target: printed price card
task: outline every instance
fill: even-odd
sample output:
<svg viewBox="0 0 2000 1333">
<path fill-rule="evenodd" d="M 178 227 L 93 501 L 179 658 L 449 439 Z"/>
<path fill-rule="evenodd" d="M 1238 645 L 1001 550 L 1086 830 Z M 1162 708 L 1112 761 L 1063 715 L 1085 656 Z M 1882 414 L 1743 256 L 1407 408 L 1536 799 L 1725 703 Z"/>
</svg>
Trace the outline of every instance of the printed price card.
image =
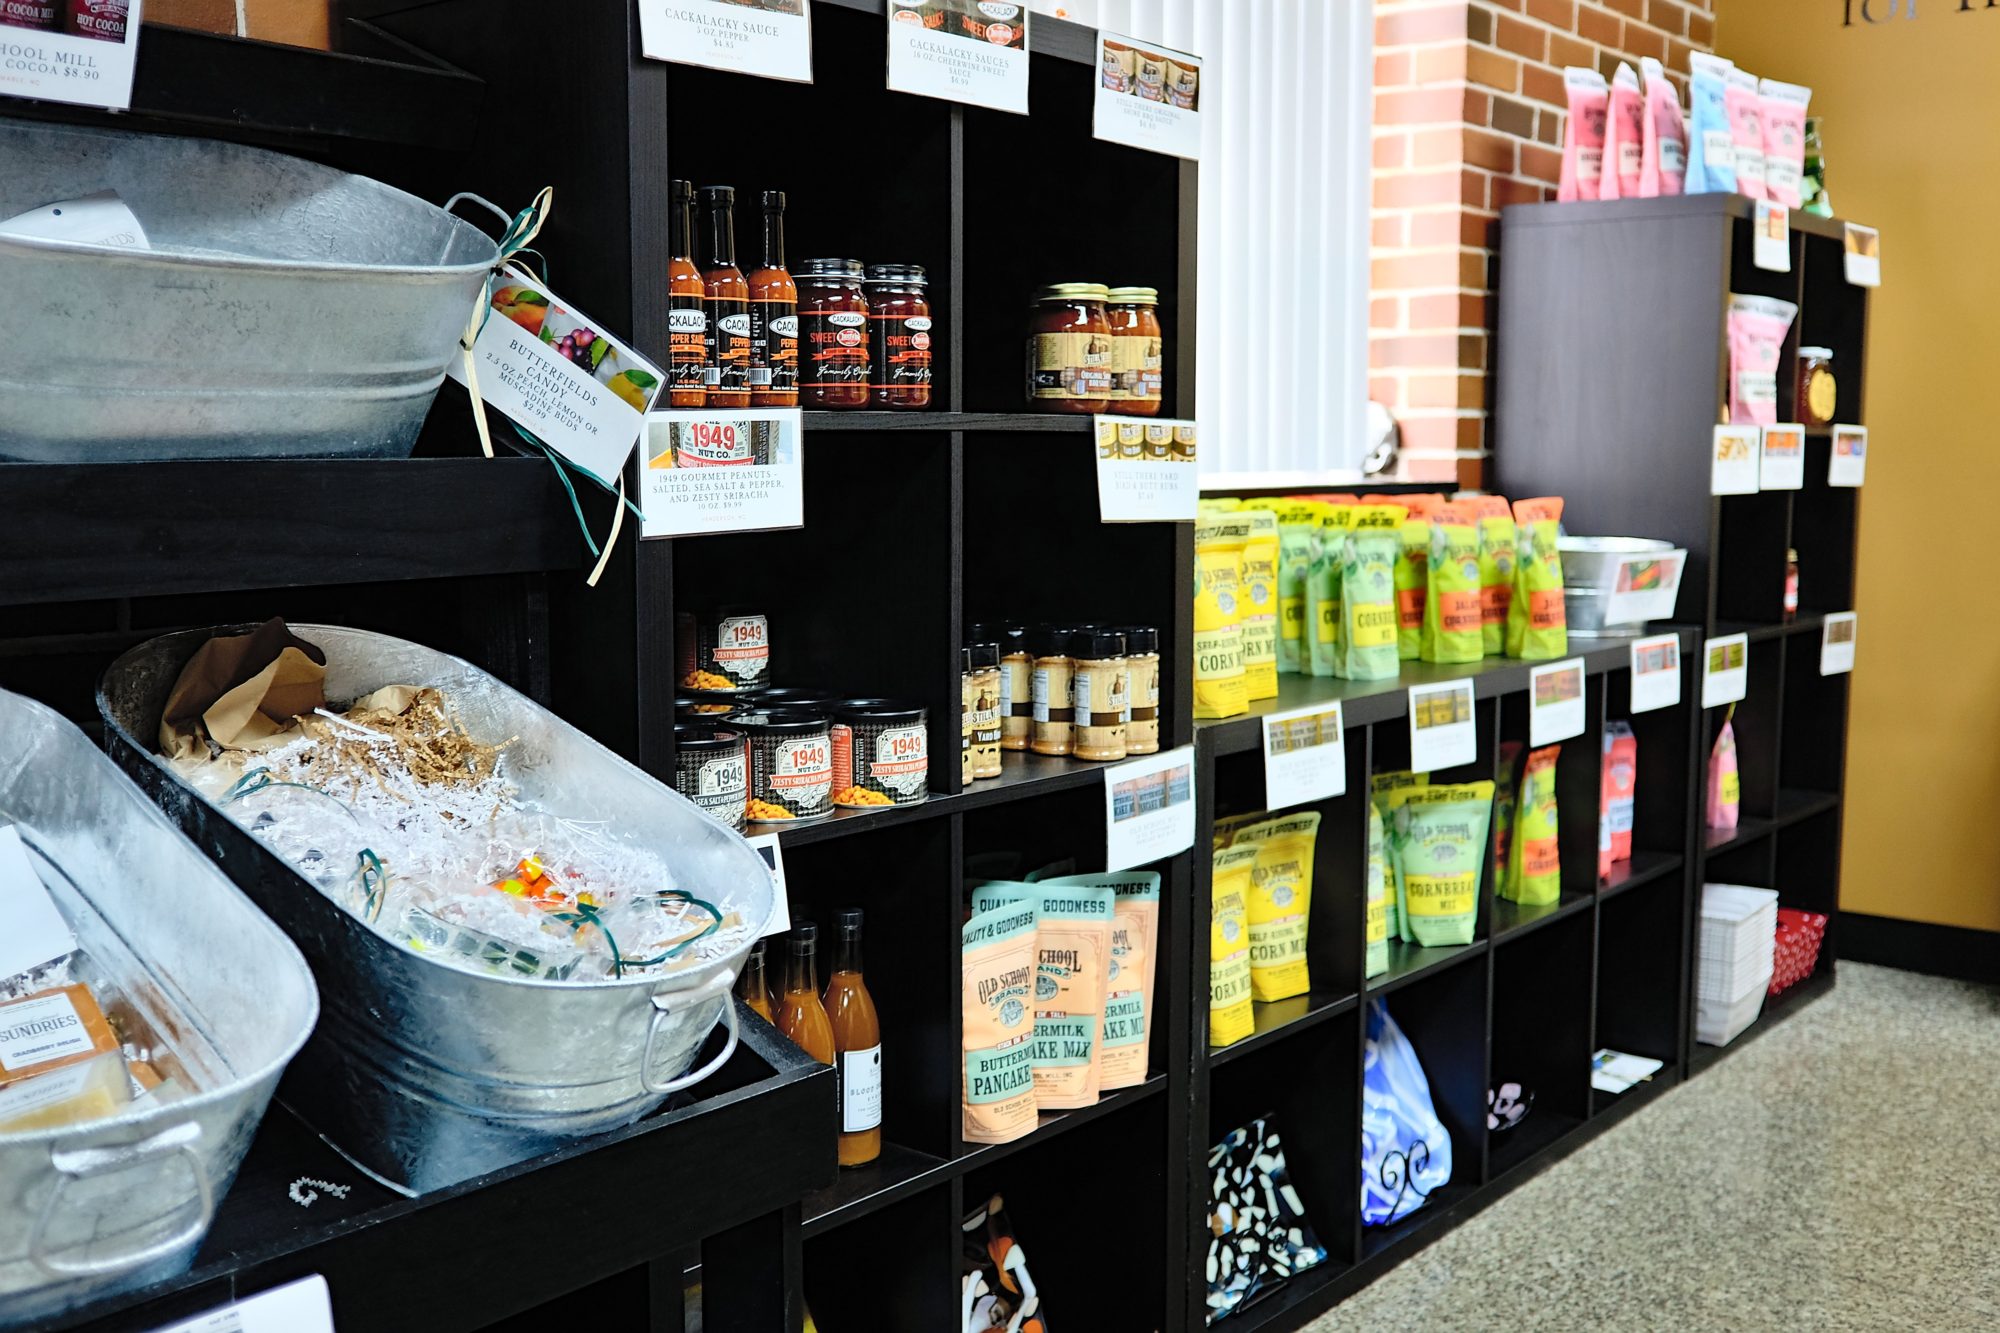
<svg viewBox="0 0 2000 1333">
<path fill-rule="evenodd" d="M 1411 771 L 1424 773 L 1475 762 L 1477 750 L 1473 683 L 1469 678 L 1432 685 L 1408 687 Z"/>
<path fill-rule="evenodd" d="M 1580 657 L 1533 668 L 1530 673 L 1529 737 L 1531 746 L 1537 748 L 1582 734 L 1586 721 L 1585 698 L 1585 663 Z"/>
<path fill-rule="evenodd" d="M 1622 625 L 1641 621 L 1670 619 L 1673 615 L 1686 559 L 1685 550 L 1675 549 L 1654 554 L 1640 554 L 1622 558 L 1616 566 L 1610 587 L 1605 590 L 1607 599 L 1604 620 L 1607 625 Z"/>
<path fill-rule="evenodd" d="M 1633 640 L 1630 646 L 1630 712 L 1637 713 L 1673 706 L 1681 702 L 1681 663 L 1679 637 L 1673 633 Z"/>
<path fill-rule="evenodd" d="M 129 109 L 142 12 L 141 0 L 0 0 L 0 95 L 120 110 Z"/>
<path fill-rule="evenodd" d="M 1028 111 L 1029 63 L 1027 45 L 1030 18 L 1027 4 L 990 0 L 963 0 L 951 5 L 889 4 L 887 85 L 891 89 L 1026 115 Z"/>
<path fill-rule="evenodd" d="M 646 463 L 641 478 L 642 536 L 652 538 L 796 527 L 803 526 L 803 485 L 801 460 L 801 412 L 797 409 L 691 409 L 652 412 L 647 417 Z"/>
<path fill-rule="evenodd" d="M 1200 57 L 1122 35 L 1101 31 L 1098 36 L 1098 69 L 1093 114 L 1095 138 L 1189 159 L 1200 158 L 1200 100 L 1202 65 Z"/>
<path fill-rule="evenodd" d="M 1763 427 L 1759 471 L 1759 485 L 1762 490 L 1798 490 L 1803 488 L 1805 437 L 1803 425 L 1789 423 Z"/>
<path fill-rule="evenodd" d="M 1829 613 L 1823 624 L 1820 669 L 1821 676 L 1850 673 L 1854 667 L 1857 618 L 1856 612 Z"/>
<path fill-rule="evenodd" d="M 1346 790 L 1346 765 L 1342 706 L 1335 702 L 1266 715 L 1262 720 L 1266 808 L 1273 811 L 1343 795 Z"/>
<path fill-rule="evenodd" d="M 1858 488 L 1864 482 L 1868 437 L 1867 427 L 1837 424 L 1833 427 L 1828 478 L 1828 486 Z"/>
<path fill-rule="evenodd" d="M 1141 866 L 1190 848 L 1194 840 L 1195 784 L 1193 747 L 1186 746 L 1108 767 L 1105 771 L 1106 870 L 1117 871 Z"/>
<path fill-rule="evenodd" d="M 1781 203 L 1770 200 L 1759 200 L 1755 203 L 1753 259 L 1757 268 L 1779 272 L 1789 272 L 1791 267 L 1790 256 L 1789 209 Z"/>
<path fill-rule="evenodd" d="M 76 949 L 75 935 L 32 865 L 16 826 L 0 826 L 0 924 L 0 977 L 12 977 L 67 955 Z"/>
<path fill-rule="evenodd" d="M 1702 708 L 1707 709 L 1741 701 L 1747 695 L 1748 642 L 1746 634 L 1739 633 L 1708 640 L 1703 647 L 1704 661 L 1702 692 Z"/>
<path fill-rule="evenodd" d="M 1879 231 L 1850 222 L 1845 224 L 1844 245 L 1844 271 L 1846 280 L 1851 284 L 1877 288 L 1880 282 Z"/>
<path fill-rule="evenodd" d="M 811 12 L 806 0 L 757 0 L 753 5 L 725 0 L 639 0 L 642 51 L 647 58 L 797 82 L 812 81 Z"/>
<path fill-rule="evenodd" d="M 217 1309 L 191 1319 L 157 1329 L 154 1333 L 335 1333 L 327 1281 L 316 1274 Z"/>
<path fill-rule="evenodd" d="M 775 831 L 747 837 L 746 841 L 764 860 L 770 870 L 774 887 L 772 911 L 760 934 L 761 938 L 788 932 L 791 928 L 785 870 L 779 836 Z"/>
<path fill-rule="evenodd" d="M 1760 432 L 1758 426 L 1746 424 L 1726 424 L 1713 427 L 1711 493 L 1715 495 L 1754 494 L 1759 488 Z"/>
<path fill-rule="evenodd" d="M 1195 422 L 1098 416 L 1094 418 L 1097 446 L 1097 473 L 1102 522 L 1191 521 L 1196 518 L 1199 499 Z"/>
</svg>

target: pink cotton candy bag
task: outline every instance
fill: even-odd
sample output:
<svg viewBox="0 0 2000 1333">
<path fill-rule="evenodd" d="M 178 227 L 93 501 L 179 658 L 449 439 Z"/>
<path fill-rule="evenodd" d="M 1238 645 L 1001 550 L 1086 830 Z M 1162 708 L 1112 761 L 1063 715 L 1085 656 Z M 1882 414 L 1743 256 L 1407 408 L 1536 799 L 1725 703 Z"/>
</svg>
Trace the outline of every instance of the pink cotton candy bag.
<svg viewBox="0 0 2000 1333">
<path fill-rule="evenodd" d="M 1736 192 L 1751 199 L 1766 199 L 1764 144 L 1761 99 L 1757 77 L 1738 67 L 1730 72 L 1725 90 L 1725 108 L 1729 121 L 1735 158 Z"/>
<path fill-rule="evenodd" d="M 1643 158 L 1643 100 L 1637 75 L 1628 64 L 1620 62 L 1610 82 L 1609 91 L 1600 198 L 1608 200 L 1638 196 Z"/>
<path fill-rule="evenodd" d="M 1766 197 L 1791 208 L 1801 207 L 1805 117 L 1811 89 L 1764 78 L 1760 86 L 1760 104 L 1764 141 Z"/>
<path fill-rule="evenodd" d="M 1641 61 L 1644 90 L 1643 136 L 1639 191 L 1641 197 L 1672 196 L 1683 194 L 1687 163 L 1687 133 L 1677 89 L 1667 78 L 1661 61 L 1645 56 Z"/>
<path fill-rule="evenodd" d="M 1708 826 L 1716 830 L 1733 830 L 1738 827 L 1740 815 L 1740 777 L 1736 744 L 1732 723 L 1734 708 L 1733 704 L 1720 729 L 1710 759 L 1708 777 Z"/>
<path fill-rule="evenodd" d="M 1730 361 L 1729 401 L 1731 423 L 1769 425 L 1777 423 L 1777 392 L 1776 375 L 1783 344 L 1798 310 L 1794 304 L 1770 297 L 1731 294 L 1727 326 Z"/>
<path fill-rule="evenodd" d="M 1559 202 L 1599 198 L 1605 146 L 1608 86 L 1602 75 L 1595 70 L 1572 66 L 1564 69 L 1564 78 L 1568 109 L 1565 125 L 1564 147 L 1557 196 Z"/>
</svg>

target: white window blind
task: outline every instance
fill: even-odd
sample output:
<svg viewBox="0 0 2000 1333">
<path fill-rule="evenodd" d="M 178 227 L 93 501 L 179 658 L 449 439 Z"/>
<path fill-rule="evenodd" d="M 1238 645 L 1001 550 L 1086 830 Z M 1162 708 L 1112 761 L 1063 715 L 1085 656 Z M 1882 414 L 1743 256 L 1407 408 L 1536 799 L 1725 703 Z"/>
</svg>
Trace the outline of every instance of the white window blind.
<svg viewBox="0 0 2000 1333">
<path fill-rule="evenodd" d="M 1199 215 L 1198 396 L 1204 487 L 1337 484 L 1358 480 L 1366 442 L 1367 303 L 1373 12 L 1358 0 L 1038 0 L 1034 8 L 1202 56 L 1202 153 Z"/>
</svg>

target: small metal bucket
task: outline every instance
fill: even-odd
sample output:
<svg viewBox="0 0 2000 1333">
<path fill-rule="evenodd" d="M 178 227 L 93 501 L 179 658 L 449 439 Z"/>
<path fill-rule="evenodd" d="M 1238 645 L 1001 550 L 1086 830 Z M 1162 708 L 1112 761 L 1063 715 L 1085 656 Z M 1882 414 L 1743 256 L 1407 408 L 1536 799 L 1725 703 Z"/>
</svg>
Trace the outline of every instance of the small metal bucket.
<svg viewBox="0 0 2000 1333">
<path fill-rule="evenodd" d="M 1626 537 L 1585 537 L 1563 536 L 1557 540 L 1564 581 L 1566 623 L 1570 633 L 1588 637 L 1642 635 L 1650 622 L 1643 620 L 1607 624 L 1605 618 L 1620 560 L 1636 555 L 1663 555 L 1677 549 L 1673 543 L 1663 540 Z"/>
<path fill-rule="evenodd" d="M 494 240 L 441 208 L 375 181 L 266 150 L 206 140 L 0 119 L 0 219 L 107 190 L 114 190 L 147 232 L 151 250 L 0 236 L 12 348 L 0 363 L 0 459 L 63 462 L 274 456 L 407 456 L 499 252 Z"/>
<path fill-rule="evenodd" d="M 38 873 L 95 963 L 116 982 L 120 995 L 168 1041 L 204 1092 L 68 1129 L 0 1133 L 0 1327 L 38 1323 L 68 1308 L 169 1277 L 188 1266 L 244 1156 L 284 1067 L 306 1040 L 319 1009 L 313 981 L 301 954 L 78 729 L 41 705 L 0 690 L 0 822 L 15 822 Z"/>
<path fill-rule="evenodd" d="M 725 1064 L 737 1041 L 731 986 L 750 945 L 673 978 L 559 982 L 461 970 L 397 946 L 331 900 L 232 819 L 177 778 L 152 744 L 167 695 L 185 663 L 213 633 L 248 632 L 246 626 L 173 634 L 135 647 L 109 667 L 97 696 L 111 753 L 301 947 L 322 983 L 326 1015 L 280 1091 L 282 1099 L 362 1168 L 405 1193 L 427 1193 L 527 1159 L 581 1136 L 627 1124 Z M 328 698 L 345 701 L 391 684 L 429 685 L 445 691 L 460 722 L 474 738 L 493 743 L 511 737 L 509 778 L 525 799 L 550 810 L 582 810 L 643 841 L 675 871 L 678 887 L 713 901 L 732 903 L 752 923 L 768 919 L 774 892 L 767 864 L 737 834 L 524 696 L 460 659 L 385 635 L 331 626 L 292 626 L 296 634 L 326 650 Z M 699 1070 L 686 1071 L 719 1019 L 729 1034 L 722 1051 Z"/>
</svg>

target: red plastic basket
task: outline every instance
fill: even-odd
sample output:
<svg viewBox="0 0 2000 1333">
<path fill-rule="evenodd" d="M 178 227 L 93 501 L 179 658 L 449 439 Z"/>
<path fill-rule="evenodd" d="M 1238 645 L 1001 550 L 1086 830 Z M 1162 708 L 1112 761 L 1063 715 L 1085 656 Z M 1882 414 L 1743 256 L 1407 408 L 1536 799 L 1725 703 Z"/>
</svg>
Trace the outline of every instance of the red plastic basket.
<svg viewBox="0 0 2000 1333">
<path fill-rule="evenodd" d="M 1827 915 L 1780 907 L 1777 913 L 1773 973 L 1767 994 L 1774 996 L 1808 978 L 1814 971 L 1828 920 Z"/>
</svg>

